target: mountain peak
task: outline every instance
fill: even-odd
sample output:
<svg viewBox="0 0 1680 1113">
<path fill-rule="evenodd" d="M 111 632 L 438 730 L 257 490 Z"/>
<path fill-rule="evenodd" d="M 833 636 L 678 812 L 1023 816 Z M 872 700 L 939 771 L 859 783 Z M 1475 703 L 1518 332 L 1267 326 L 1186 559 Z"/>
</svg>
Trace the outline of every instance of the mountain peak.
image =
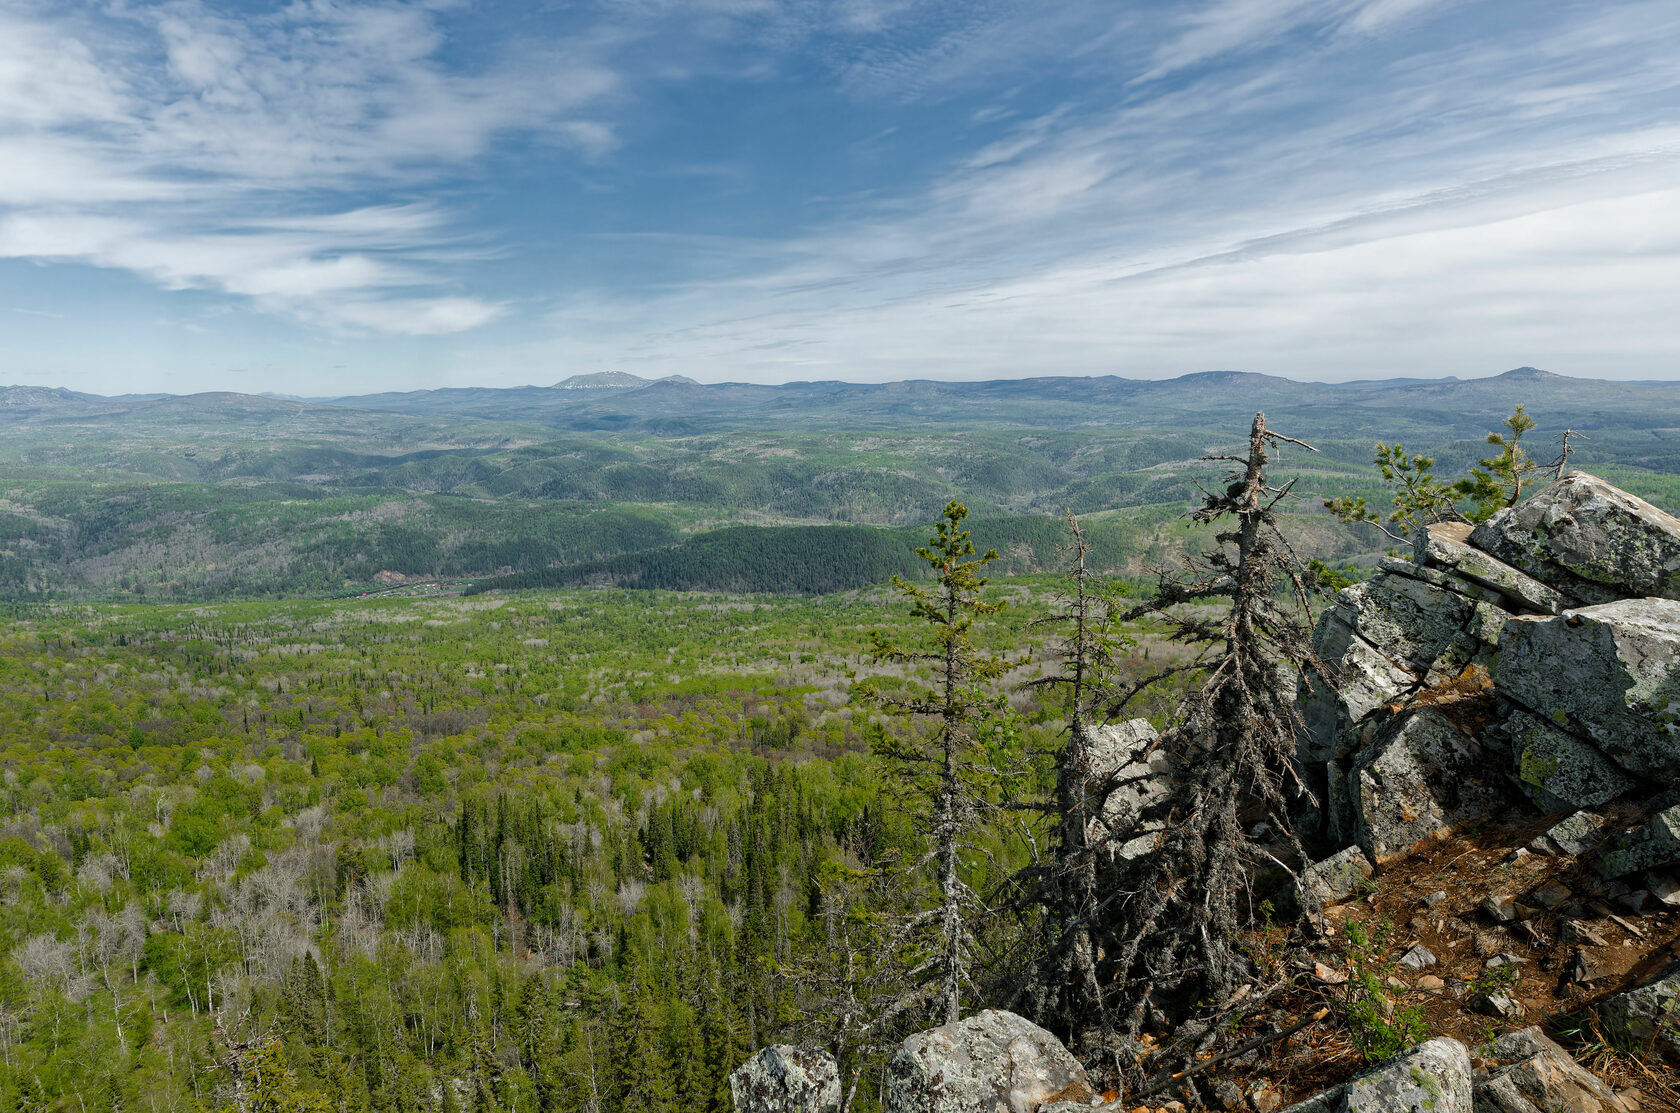
<svg viewBox="0 0 1680 1113">
<path fill-rule="evenodd" d="M 574 390 L 625 390 L 636 389 L 647 386 L 652 381 L 630 373 L 619 371 L 605 371 L 571 376 L 554 384 L 553 389 Z"/>
</svg>

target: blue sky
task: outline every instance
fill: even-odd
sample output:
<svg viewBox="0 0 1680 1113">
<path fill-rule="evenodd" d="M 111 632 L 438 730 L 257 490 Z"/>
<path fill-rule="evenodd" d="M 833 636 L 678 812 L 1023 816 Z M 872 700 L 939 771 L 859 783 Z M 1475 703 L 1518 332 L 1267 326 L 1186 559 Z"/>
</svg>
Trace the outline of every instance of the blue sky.
<svg viewBox="0 0 1680 1113">
<path fill-rule="evenodd" d="M 1570 375 L 1680 378 L 1680 4 L 1526 0 L 1228 0 L 1138 3 L 1116 0 L 619 0 L 246 3 L 0 0 L 0 380 L 95 391 L 267 390 L 315 395 L 441 386 L 538 384 L 600 369 L 721 380 L 960 378 L 1109 373 L 1148 378 L 1227 368 L 1322 380 L 1396 375 L 1487 375 L 1527 363 Z"/>
</svg>

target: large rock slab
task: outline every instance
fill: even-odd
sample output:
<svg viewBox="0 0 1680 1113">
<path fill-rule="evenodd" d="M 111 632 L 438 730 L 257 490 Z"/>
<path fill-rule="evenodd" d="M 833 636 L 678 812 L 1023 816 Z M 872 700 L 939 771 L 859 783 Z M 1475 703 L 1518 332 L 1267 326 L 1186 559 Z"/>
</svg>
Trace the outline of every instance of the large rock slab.
<svg viewBox="0 0 1680 1113">
<path fill-rule="evenodd" d="M 840 1107 L 841 1091 L 836 1061 L 826 1050 L 775 1044 L 758 1052 L 729 1076 L 735 1113 L 837 1113 Z"/>
<path fill-rule="evenodd" d="M 1413 561 L 1417 565 L 1449 572 L 1496 593 L 1510 609 L 1555 614 L 1564 609 L 1568 601 L 1562 593 L 1514 567 L 1474 547 L 1468 542 L 1473 527 L 1468 523 L 1438 523 L 1429 525 L 1415 535 Z"/>
<path fill-rule="evenodd" d="M 1599 1006 L 1599 1016 L 1606 1035 L 1613 1044 L 1626 1050 L 1644 1052 L 1646 1048 L 1680 1062 L 1680 962 L 1672 965 L 1641 986 L 1613 997 Z"/>
<path fill-rule="evenodd" d="M 1544 719 L 1520 710 L 1509 716 L 1496 731 L 1506 744 L 1518 786 L 1545 814 L 1572 812 L 1610 801 L 1638 787 L 1638 781 L 1617 766 L 1595 747 Z"/>
<path fill-rule="evenodd" d="M 1511 798 L 1499 770 L 1497 759 L 1465 734 L 1444 712 L 1425 708 L 1399 717 L 1379 733 L 1376 743 L 1362 755 L 1350 775 L 1358 841 L 1378 862 L 1404 851 L 1424 839 L 1445 834 L 1478 821 L 1504 807 Z"/>
<path fill-rule="evenodd" d="M 1400 1054 L 1330 1090 L 1288 1108 L 1281 1113 L 1472 1113 L 1472 1067 L 1467 1049 L 1455 1039 L 1439 1036 Z"/>
<path fill-rule="evenodd" d="M 1364 734 L 1369 716 L 1417 686 L 1417 678 L 1361 637 L 1332 609 L 1321 615 L 1314 634 L 1314 650 L 1333 675 L 1303 678 L 1298 690 L 1297 705 L 1304 730 L 1297 739 L 1297 759 L 1305 763 L 1316 764 L 1346 757 L 1370 741 Z"/>
<path fill-rule="evenodd" d="M 1548 1038 L 1536 1026 L 1506 1034 L 1480 1050 L 1480 1055 L 1498 1064 L 1474 1089 L 1476 1113 L 1639 1113 L 1637 1107 L 1611 1090 L 1606 1084 L 1577 1063 L 1563 1048 Z"/>
<path fill-rule="evenodd" d="M 1102 844 L 1111 856 L 1130 860 L 1154 848 L 1162 822 L 1143 818 L 1147 809 L 1171 793 L 1170 763 L 1165 753 L 1155 748 L 1159 735 L 1147 720 L 1139 718 L 1120 723 L 1088 727 L 1090 774 L 1098 782 L 1107 786 L 1099 817 L 1092 820 L 1089 836 L 1094 844 Z"/>
<path fill-rule="evenodd" d="M 887 1065 L 886 1113 L 1034 1113 L 1040 1105 L 1057 1101 L 1088 1101 L 1094 1094 L 1082 1066 L 1052 1034 L 1018 1015 L 1000 1010 L 987 1010 L 966 1019 L 908 1037 Z"/>
<path fill-rule="evenodd" d="M 1384 573 L 1340 591 L 1330 612 L 1345 627 L 1404 670 L 1421 677 L 1433 667 L 1457 671 L 1449 665 L 1461 655 L 1466 662 L 1476 647 L 1464 631 L 1475 610 L 1473 600 L 1409 576 Z"/>
<path fill-rule="evenodd" d="M 1680 519 L 1595 477 L 1577 471 L 1543 489 L 1518 506 L 1500 511 L 1469 534 L 1469 544 L 1584 603 L 1600 603 L 1633 596 L 1658 596 L 1680 600 Z"/>
<path fill-rule="evenodd" d="M 1577 609 L 1551 618 L 1515 618 L 1506 625 L 1493 669 L 1500 693 L 1591 742 L 1626 771 L 1661 782 L 1680 778 L 1680 601 L 1648 598 L 1625 600 Z"/>
</svg>

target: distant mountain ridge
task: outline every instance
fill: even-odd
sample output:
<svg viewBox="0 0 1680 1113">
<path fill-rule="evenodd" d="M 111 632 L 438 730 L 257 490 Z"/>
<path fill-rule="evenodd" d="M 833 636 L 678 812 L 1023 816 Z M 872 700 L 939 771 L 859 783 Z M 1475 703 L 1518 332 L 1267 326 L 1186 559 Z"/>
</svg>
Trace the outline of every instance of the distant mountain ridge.
<svg viewBox="0 0 1680 1113">
<path fill-rule="evenodd" d="M 1299 435 L 1366 440 L 1419 434 L 1477 441 L 1519 402 L 1550 428 L 1680 429 L 1680 382 L 1596 380 L 1564 376 L 1527 366 L 1477 379 L 1407 377 L 1334 383 L 1300 382 L 1276 375 L 1236 371 L 1205 371 L 1162 380 L 1051 376 L 975 381 L 910 380 L 881 383 L 798 381 L 777 385 L 697 382 L 681 375 L 650 380 L 621 370 L 574 375 L 550 386 L 458 387 L 309 399 L 214 392 L 189 395 L 131 395 L 111 398 L 37 386 L 0 387 L 0 420 L 17 423 L 94 422 L 122 417 L 203 424 L 222 417 L 245 424 L 311 419 L 348 411 L 428 420 L 514 423 L 579 433 L 641 433 L 667 438 L 714 433 L 927 428 L 1168 428 L 1232 429 L 1261 409 Z"/>
</svg>

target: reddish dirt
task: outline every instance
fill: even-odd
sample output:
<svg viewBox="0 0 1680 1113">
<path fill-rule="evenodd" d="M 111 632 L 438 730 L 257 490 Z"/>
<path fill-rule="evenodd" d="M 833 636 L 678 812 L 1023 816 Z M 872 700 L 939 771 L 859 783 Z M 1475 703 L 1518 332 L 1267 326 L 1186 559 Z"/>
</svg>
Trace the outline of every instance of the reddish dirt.
<svg viewBox="0 0 1680 1113">
<path fill-rule="evenodd" d="M 1606 1049 L 1592 1034 L 1590 1012 L 1597 1003 L 1638 984 L 1680 956 L 1680 909 L 1665 908 L 1652 898 L 1642 914 L 1623 910 L 1584 861 L 1527 851 L 1527 844 L 1561 817 L 1525 817 L 1421 845 L 1382 866 L 1367 894 L 1324 912 L 1324 931 L 1313 944 L 1313 956 L 1332 977 L 1349 972 L 1347 922 L 1384 931 L 1389 994 L 1394 1011 L 1420 1006 L 1429 1036 L 1452 1035 L 1474 1051 L 1489 1038 L 1535 1024 L 1575 1052 L 1616 1089 L 1643 1086 L 1643 1108 L 1680 1110 L 1665 1095 L 1680 1097 L 1680 1073 L 1648 1056 L 1642 1060 Z M 1298 1101 L 1346 1079 L 1367 1065 L 1340 1021 L 1351 993 L 1348 985 L 1326 984 L 1305 970 L 1271 1008 L 1252 1019 L 1278 1027 L 1329 1004 L 1331 1016 L 1230 1071 L 1208 1073 L 1238 1081 L 1245 1093 L 1258 1084 L 1271 1087 L 1282 1104 Z M 1479 989 L 1493 988 L 1486 961 L 1499 953 L 1516 957 L 1517 979 L 1502 990 L 1520 1004 L 1523 1015 L 1500 1019 L 1480 1015 L 1467 1007 Z M 1480 906 L 1490 895 L 1515 899 L 1517 919 L 1503 924 Z M 1437 964 L 1413 972 L 1397 962 L 1417 942 L 1438 958 Z M 1553 882 L 1570 890 L 1563 903 L 1550 910 L 1532 894 Z M 1593 967 L 1587 983 L 1576 981 L 1576 951 L 1584 951 Z M 1635 808 L 1601 810 L 1613 822 L 1631 820 Z"/>
</svg>

